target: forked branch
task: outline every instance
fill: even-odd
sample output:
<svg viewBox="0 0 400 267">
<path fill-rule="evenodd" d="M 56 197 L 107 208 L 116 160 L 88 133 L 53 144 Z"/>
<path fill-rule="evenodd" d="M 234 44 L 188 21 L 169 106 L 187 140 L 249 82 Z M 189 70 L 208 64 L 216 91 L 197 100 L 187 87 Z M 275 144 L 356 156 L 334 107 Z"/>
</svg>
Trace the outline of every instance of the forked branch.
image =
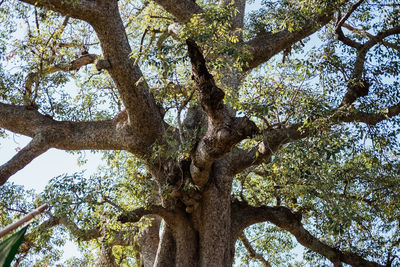
<svg viewBox="0 0 400 267">
<path fill-rule="evenodd" d="M 398 34 L 400 34 L 400 25 L 380 32 L 374 36 L 370 36 L 370 40 L 359 46 L 355 47 L 357 50 L 357 56 L 354 65 L 350 80 L 348 84 L 348 89 L 342 101 L 341 106 L 353 104 L 358 98 L 368 95 L 370 85 L 368 81 L 362 78 L 365 71 L 365 63 L 367 55 L 370 49 L 377 44 L 383 41 L 387 37 Z"/>
<path fill-rule="evenodd" d="M 102 121 L 82 122 L 56 121 L 49 116 L 45 115 L 30 107 L 13 105 L 0 103 L 0 127 L 11 131 L 18 134 L 22 134 L 33 138 L 29 145 L 17 153 L 17 155 L 1 167 L 0 184 L 4 184 L 10 176 L 27 165 L 32 160 L 50 148 L 56 148 L 66 150 L 82 150 L 87 149 L 110 150 L 127 150 L 138 155 L 143 155 L 147 153 L 147 148 L 142 145 L 141 139 L 132 133 L 127 121 L 125 112 L 120 113 L 115 119 Z"/>
<path fill-rule="evenodd" d="M 263 264 L 264 267 L 271 267 L 271 266 L 267 260 L 266 261 L 262 254 L 256 252 L 254 248 L 252 246 L 250 242 L 247 238 L 244 232 L 242 232 L 239 237 L 240 241 L 242 242 L 246 249 L 250 257 L 259 261 Z"/>
<path fill-rule="evenodd" d="M 345 36 L 342 30 L 342 26 L 351 15 L 364 1 L 365 0 L 360 0 L 355 3 L 355 4 L 351 6 L 350 10 L 341 18 L 340 19 L 335 29 L 335 33 L 337 34 L 339 40 L 345 44 L 354 48 L 359 49 L 362 47 L 362 44 L 355 41 Z"/>
<path fill-rule="evenodd" d="M 249 205 L 243 202 L 235 201 L 232 205 L 232 223 L 234 234 L 237 236 L 245 228 L 253 224 L 261 222 L 270 222 L 294 235 L 298 242 L 309 249 L 322 255 L 329 259 L 335 266 L 340 266 L 342 262 L 354 266 L 376 267 L 381 265 L 375 262 L 369 261 L 354 253 L 347 252 L 345 253 L 336 248 L 330 246 L 321 241 L 306 230 L 301 222 L 301 214 L 292 212 L 291 210 L 283 206 L 271 207 L 267 206 L 255 207 Z"/>
<path fill-rule="evenodd" d="M 98 56 L 94 54 L 85 54 L 87 55 L 83 55 L 69 63 L 63 64 L 58 64 L 51 67 L 48 70 L 40 72 L 33 72 L 29 74 L 28 75 L 25 82 L 25 88 L 26 92 L 32 92 L 32 88 L 33 84 L 38 82 L 41 76 L 43 76 L 51 74 L 57 72 L 62 71 L 66 72 L 79 70 L 81 67 L 94 63 Z"/>
<path fill-rule="evenodd" d="M 270 161 L 272 154 L 285 144 L 298 140 L 309 137 L 316 133 L 312 128 L 306 127 L 301 123 L 283 126 L 277 129 L 265 129 L 263 133 L 263 141 L 258 145 L 248 150 L 237 150 L 231 155 L 232 166 L 235 166 L 233 173 L 238 173 L 251 166 L 258 165 L 261 163 L 267 163 Z M 316 118 L 311 121 L 313 125 L 318 124 L 318 120 L 329 121 L 329 125 L 324 128 L 329 130 L 331 126 L 339 124 L 344 122 L 348 123 L 357 122 L 361 122 L 373 126 L 379 123 L 394 117 L 400 114 L 400 103 L 397 104 L 389 107 L 379 112 L 373 113 L 362 112 L 352 108 L 341 107 L 322 117 Z"/>
</svg>

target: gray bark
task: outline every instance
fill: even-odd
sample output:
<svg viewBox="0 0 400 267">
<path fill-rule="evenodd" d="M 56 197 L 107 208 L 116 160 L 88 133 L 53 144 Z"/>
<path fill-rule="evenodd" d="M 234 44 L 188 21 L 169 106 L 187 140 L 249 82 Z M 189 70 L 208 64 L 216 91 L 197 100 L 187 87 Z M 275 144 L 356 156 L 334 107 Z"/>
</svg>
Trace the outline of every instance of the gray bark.
<svg viewBox="0 0 400 267">
<path fill-rule="evenodd" d="M 156 259 L 157 252 L 158 248 L 158 245 L 160 241 L 159 235 L 159 231 L 161 223 L 161 216 L 147 216 L 152 219 L 151 225 L 142 231 L 138 240 L 140 254 L 141 266 L 144 267 L 152 267 Z"/>
<path fill-rule="evenodd" d="M 104 243 L 102 243 L 101 246 L 99 256 L 94 264 L 95 267 L 117 267 L 117 265 L 115 261 L 115 258 L 112 252 L 112 247 L 111 247 Z"/>
</svg>

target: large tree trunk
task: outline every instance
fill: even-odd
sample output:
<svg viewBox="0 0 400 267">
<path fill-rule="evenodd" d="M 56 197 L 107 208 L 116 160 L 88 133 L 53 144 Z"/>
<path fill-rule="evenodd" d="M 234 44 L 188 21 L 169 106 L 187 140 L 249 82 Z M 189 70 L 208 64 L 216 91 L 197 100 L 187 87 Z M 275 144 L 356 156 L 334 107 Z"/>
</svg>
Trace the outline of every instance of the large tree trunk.
<svg viewBox="0 0 400 267">
<path fill-rule="evenodd" d="M 140 237 L 138 239 L 140 254 L 140 267 L 152 267 L 154 264 L 157 252 L 159 241 L 159 231 L 161 222 L 161 218 L 156 215 L 151 215 L 146 217 L 153 219 L 150 226 L 145 229 L 140 233 Z"/>
<path fill-rule="evenodd" d="M 105 242 L 102 242 L 99 256 L 94 264 L 95 267 L 117 267 L 117 265 L 115 261 L 115 258 L 112 252 L 112 247 L 107 245 Z"/>
<path fill-rule="evenodd" d="M 173 221 L 164 224 L 156 260 L 155 266 L 232 266 L 234 255 L 234 239 L 231 228 L 231 203 L 230 194 L 232 177 L 227 174 L 228 167 L 224 161 L 220 160 L 215 163 L 210 177 L 210 181 L 203 190 L 201 199 L 193 212 L 189 213 L 186 212 L 178 213 Z"/>
<path fill-rule="evenodd" d="M 233 261 L 234 251 L 234 245 L 231 234 L 231 202 L 230 197 L 232 176 L 227 175 L 226 163 L 222 160 L 215 162 L 211 176 L 210 183 L 207 188 L 203 193 L 203 197 L 201 201 L 201 216 L 199 234 L 200 245 L 199 256 L 199 266 L 231 266 Z"/>
</svg>

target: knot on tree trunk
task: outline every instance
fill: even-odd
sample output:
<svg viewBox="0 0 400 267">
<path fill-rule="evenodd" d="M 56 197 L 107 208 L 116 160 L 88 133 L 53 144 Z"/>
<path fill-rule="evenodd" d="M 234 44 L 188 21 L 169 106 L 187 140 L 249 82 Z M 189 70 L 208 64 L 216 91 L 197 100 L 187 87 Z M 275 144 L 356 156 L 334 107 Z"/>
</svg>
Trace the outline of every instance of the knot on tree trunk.
<svg viewBox="0 0 400 267">
<path fill-rule="evenodd" d="M 98 61 L 97 59 L 96 65 L 96 69 L 99 71 L 105 69 L 109 69 L 111 68 L 111 64 L 109 60 L 105 59 L 99 59 Z"/>
<path fill-rule="evenodd" d="M 349 105 L 353 103 L 356 99 L 360 97 L 367 96 L 369 92 L 369 89 L 371 85 L 369 81 L 367 80 L 350 80 L 348 84 L 348 90 L 343 99 L 342 104 L 347 104 Z"/>
</svg>

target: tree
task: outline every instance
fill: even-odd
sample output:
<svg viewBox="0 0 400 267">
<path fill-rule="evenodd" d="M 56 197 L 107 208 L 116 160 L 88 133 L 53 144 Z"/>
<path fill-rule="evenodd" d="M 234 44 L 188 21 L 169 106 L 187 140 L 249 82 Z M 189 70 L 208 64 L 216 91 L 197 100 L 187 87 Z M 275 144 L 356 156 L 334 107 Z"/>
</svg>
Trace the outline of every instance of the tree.
<svg viewBox="0 0 400 267">
<path fill-rule="evenodd" d="M 2 20 L 10 19 L 1 29 L 3 63 L 1 77 L 0 127 L 12 132 L 32 137 L 31 142 L 0 168 L 0 184 L 4 184 L 12 175 L 49 149 L 126 151 L 124 155 L 110 153 L 115 164 L 130 162 L 137 175 L 121 183 L 128 187 L 147 180 L 148 190 L 140 205 L 125 202 L 138 200 L 130 190 L 113 190 L 107 205 L 115 210 L 102 217 L 89 209 L 84 213 L 103 220 L 99 225 L 107 225 L 110 218 L 128 226 L 146 216 L 160 216 L 164 222 L 160 236 L 150 240 L 158 243 L 158 250 L 139 250 L 146 266 L 232 266 L 236 250 L 239 257 L 247 250 L 250 257 L 257 259 L 266 266 L 283 264 L 294 245 L 294 239 L 307 249 L 304 257 L 308 262 L 324 264 L 328 261 L 335 266 L 389 266 L 397 263 L 400 251 L 398 129 L 400 106 L 399 86 L 400 25 L 398 19 L 400 2 L 396 1 L 261 1 L 258 10 L 245 13 L 246 0 L 224 1 L 163 0 L 147 1 L 83 0 L 75 1 L 53 0 L 44 1 L 22 0 L 1 3 Z M 105 244 L 100 250 L 111 257 L 117 253 Z M 14 30 L 20 22 L 26 34 L 22 37 Z M 58 179 L 55 185 L 71 184 L 65 179 Z M 105 234 L 99 228 L 94 237 L 101 238 Z M 73 80 L 79 91 L 68 88 Z M 57 219 L 72 232 L 74 227 Z M 258 236 L 254 243 L 248 235 Z"/>
</svg>

